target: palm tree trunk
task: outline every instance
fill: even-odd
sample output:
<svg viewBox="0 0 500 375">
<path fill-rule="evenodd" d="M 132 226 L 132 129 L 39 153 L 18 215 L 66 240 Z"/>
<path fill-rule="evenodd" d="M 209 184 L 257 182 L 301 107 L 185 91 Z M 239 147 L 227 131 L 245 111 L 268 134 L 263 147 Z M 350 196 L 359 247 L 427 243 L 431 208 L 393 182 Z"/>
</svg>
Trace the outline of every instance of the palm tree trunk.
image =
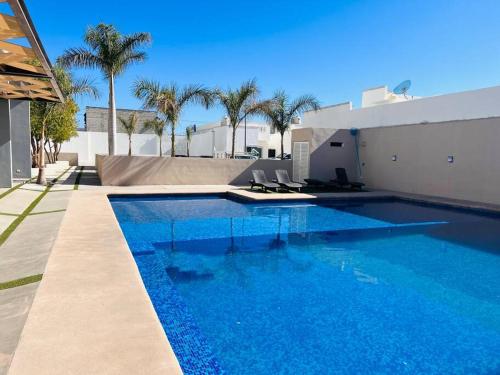
<svg viewBox="0 0 500 375">
<path fill-rule="evenodd" d="M 37 184 L 44 185 L 46 185 L 45 168 L 45 160 L 44 158 L 45 154 L 45 150 L 43 146 L 45 141 L 45 124 L 42 124 L 41 135 L 39 151 L 39 156 L 38 163 L 39 169 L 37 179 Z"/>
<path fill-rule="evenodd" d="M 284 157 L 284 133 L 281 133 L 281 158 L 283 161 Z"/>
<path fill-rule="evenodd" d="M 132 148 L 131 139 L 131 135 L 129 135 L 129 147 L 128 156 L 131 156 L 131 146 Z"/>
<path fill-rule="evenodd" d="M 31 136 L 31 140 L 32 156 L 32 168 L 38 167 L 38 152 L 37 141 L 35 137 L 33 136 Z"/>
<path fill-rule="evenodd" d="M 116 128 L 116 116 L 115 97 L 114 78 L 113 74 L 110 74 L 109 81 L 109 103 L 108 108 L 109 106 L 108 113 L 108 151 L 109 155 L 115 155 L 115 150 Z"/>
<path fill-rule="evenodd" d="M 236 131 L 236 127 L 233 127 L 232 138 L 232 149 L 231 158 L 234 159 L 235 157 L 235 141 Z"/>
<path fill-rule="evenodd" d="M 187 143 L 187 157 L 191 156 L 190 155 L 189 150 L 189 140 Z"/>
<path fill-rule="evenodd" d="M 159 155 L 161 158 L 162 154 L 162 136 L 159 136 Z"/>
<path fill-rule="evenodd" d="M 175 157 L 175 132 L 176 124 L 174 123 L 172 123 L 171 136 L 171 157 Z"/>
</svg>

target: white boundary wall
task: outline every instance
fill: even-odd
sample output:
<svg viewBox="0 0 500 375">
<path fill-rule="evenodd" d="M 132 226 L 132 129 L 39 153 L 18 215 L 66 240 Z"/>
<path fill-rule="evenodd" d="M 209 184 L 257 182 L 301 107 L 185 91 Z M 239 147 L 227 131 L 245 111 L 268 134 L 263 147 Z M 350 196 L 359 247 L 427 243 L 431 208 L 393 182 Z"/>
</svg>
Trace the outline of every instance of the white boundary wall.
<svg viewBox="0 0 500 375">
<path fill-rule="evenodd" d="M 96 132 L 78 131 L 78 135 L 62 145 L 61 153 L 78 153 L 78 165 L 95 166 L 95 155 L 108 153 L 107 132 Z M 216 128 L 203 131 L 193 134 L 190 146 L 190 156 L 202 156 L 213 157 L 215 148 L 216 155 L 230 154 L 231 150 L 231 141 L 232 129 L 228 127 L 216 127 Z M 247 129 L 247 145 L 261 147 L 265 159 L 270 148 L 275 148 L 277 157 L 280 153 L 280 135 L 261 131 L 260 128 L 251 127 Z M 159 138 L 153 134 L 132 134 L 132 155 L 139 156 L 159 156 Z M 118 132 L 116 140 L 116 155 L 128 155 L 128 135 Z M 186 155 L 187 144 L 185 135 L 176 135 L 176 155 Z M 244 153 L 244 130 L 241 125 L 237 130 L 235 148 L 237 153 Z M 164 156 L 169 156 L 171 140 L 169 134 L 165 134 L 162 138 L 162 151 Z M 284 139 L 285 153 L 290 153 L 291 147 L 291 139 L 290 132 L 286 132 Z"/>
<path fill-rule="evenodd" d="M 78 131 L 78 136 L 63 144 L 61 150 L 62 153 L 77 153 L 78 157 L 79 165 L 90 166 L 95 166 L 95 156 L 98 154 L 105 154 L 108 152 L 107 139 L 107 133 L 103 132 L 94 132 Z M 132 155 L 155 156 L 159 155 L 159 138 L 153 134 L 133 134 L 132 139 Z M 117 155 L 124 155 L 128 154 L 128 135 L 121 133 L 117 133 L 116 144 Z M 164 155 L 170 155 L 170 135 L 164 135 L 162 139 L 162 150 Z M 177 140 L 176 142 L 177 146 L 176 153 L 181 154 L 185 154 L 185 141 L 183 136 L 176 136 Z"/>
</svg>

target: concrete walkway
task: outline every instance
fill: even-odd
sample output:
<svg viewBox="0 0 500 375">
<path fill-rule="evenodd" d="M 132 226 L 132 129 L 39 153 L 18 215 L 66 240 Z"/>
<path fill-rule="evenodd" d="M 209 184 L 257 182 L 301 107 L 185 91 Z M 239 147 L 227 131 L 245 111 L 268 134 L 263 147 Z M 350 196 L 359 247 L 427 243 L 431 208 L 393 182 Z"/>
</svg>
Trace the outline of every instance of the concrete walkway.
<svg viewBox="0 0 500 375">
<path fill-rule="evenodd" d="M 17 218 L 24 218 L 0 247 L 0 284 L 33 276 L 43 274 L 67 206 L 72 194 L 78 170 L 63 165 L 58 168 L 51 168 L 47 170 L 47 181 L 60 177 L 53 187 L 44 194 L 46 188 L 32 183 L 23 184 L 0 199 L 0 235 L 4 234 Z M 6 374 L 10 364 L 40 281 L 0 290 L 0 375 Z M 43 197 L 31 211 L 26 211 L 30 204 L 43 195 Z"/>
</svg>

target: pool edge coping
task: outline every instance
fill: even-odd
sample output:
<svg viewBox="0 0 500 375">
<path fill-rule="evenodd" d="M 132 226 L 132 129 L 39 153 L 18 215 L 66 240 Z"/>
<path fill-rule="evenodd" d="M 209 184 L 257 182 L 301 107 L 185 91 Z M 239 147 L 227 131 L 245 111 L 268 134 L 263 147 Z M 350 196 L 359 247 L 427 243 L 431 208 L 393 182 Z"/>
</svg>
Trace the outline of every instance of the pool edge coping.
<svg viewBox="0 0 500 375">
<path fill-rule="evenodd" d="M 104 191 L 75 191 L 69 203 L 44 274 L 13 357 L 8 375 L 31 374 L 65 374 L 110 373 L 133 374 L 141 373 L 156 374 L 183 374 L 180 366 L 160 323 L 132 255 L 125 240 L 108 199 Z M 89 265 L 94 266 L 101 269 L 97 272 L 88 272 Z"/>
</svg>

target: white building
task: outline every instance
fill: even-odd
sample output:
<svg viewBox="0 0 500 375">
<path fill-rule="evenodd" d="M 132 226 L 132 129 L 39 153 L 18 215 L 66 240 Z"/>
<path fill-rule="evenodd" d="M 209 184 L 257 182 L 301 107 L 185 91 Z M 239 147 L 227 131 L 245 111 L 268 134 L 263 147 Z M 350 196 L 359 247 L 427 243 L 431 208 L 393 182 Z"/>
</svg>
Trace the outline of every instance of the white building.
<svg viewBox="0 0 500 375">
<path fill-rule="evenodd" d="M 236 130 L 235 147 L 235 154 L 241 154 L 255 152 L 259 154 L 261 158 L 271 158 L 278 157 L 281 153 L 281 136 L 278 132 L 274 132 L 268 124 L 248 121 L 246 125 L 242 122 Z M 194 132 L 190 144 L 190 156 L 214 157 L 224 157 L 231 154 L 232 148 L 232 138 L 233 130 L 225 117 L 220 122 L 208 124 L 196 127 L 196 132 Z M 176 142 L 176 154 L 186 154 L 187 143 L 184 137 Z M 291 132 L 287 131 L 284 136 L 284 153 L 288 155 L 291 151 Z"/>
<path fill-rule="evenodd" d="M 305 112 L 303 116 L 302 127 L 331 128 L 337 129 L 366 128 L 415 124 L 496 117 L 500 115 L 500 86 L 435 96 L 425 97 L 415 97 L 392 94 L 385 86 L 364 91 L 362 97 L 362 107 L 357 109 L 352 107 L 352 101 L 324 107 L 316 112 Z"/>
</svg>

